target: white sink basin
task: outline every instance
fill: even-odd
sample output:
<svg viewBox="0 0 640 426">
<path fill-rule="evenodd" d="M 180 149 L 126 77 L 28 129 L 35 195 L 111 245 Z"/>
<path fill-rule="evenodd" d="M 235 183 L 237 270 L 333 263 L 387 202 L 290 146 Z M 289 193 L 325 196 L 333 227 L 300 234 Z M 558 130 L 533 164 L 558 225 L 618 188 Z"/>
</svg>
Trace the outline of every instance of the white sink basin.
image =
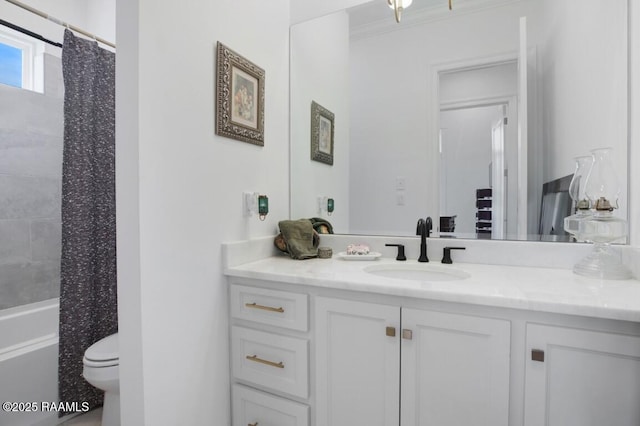
<svg viewBox="0 0 640 426">
<path fill-rule="evenodd" d="M 448 281 L 461 280 L 471 277 L 468 273 L 459 269 L 450 266 L 429 264 L 393 264 L 373 265 L 365 267 L 364 271 L 371 274 L 384 277 L 418 281 Z"/>
</svg>

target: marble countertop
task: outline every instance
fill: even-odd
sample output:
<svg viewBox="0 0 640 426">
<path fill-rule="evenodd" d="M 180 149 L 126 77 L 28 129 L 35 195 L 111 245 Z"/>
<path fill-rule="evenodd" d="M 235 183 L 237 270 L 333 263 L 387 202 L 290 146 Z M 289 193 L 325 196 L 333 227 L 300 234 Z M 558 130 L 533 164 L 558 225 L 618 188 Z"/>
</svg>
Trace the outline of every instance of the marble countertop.
<svg viewBox="0 0 640 426">
<path fill-rule="evenodd" d="M 414 260 L 398 262 L 391 258 L 381 258 L 371 261 L 355 261 L 343 260 L 335 256 L 331 259 L 312 259 L 300 261 L 283 256 L 274 256 L 225 268 L 225 274 L 229 276 L 370 293 L 508 308 L 640 322 L 640 281 L 635 279 L 621 281 L 592 279 L 576 275 L 570 270 L 523 266 L 513 266 L 460 263 L 444 265 L 437 261 L 426 264 L 436 268 L 448 268 L 461 270 L 469 274 L 469 278 L 455 281 L 437 281 L 431 282 L 382 277 L 366 272 L 364 268 L 373 265 L 419 264 Z"/>
</svg>

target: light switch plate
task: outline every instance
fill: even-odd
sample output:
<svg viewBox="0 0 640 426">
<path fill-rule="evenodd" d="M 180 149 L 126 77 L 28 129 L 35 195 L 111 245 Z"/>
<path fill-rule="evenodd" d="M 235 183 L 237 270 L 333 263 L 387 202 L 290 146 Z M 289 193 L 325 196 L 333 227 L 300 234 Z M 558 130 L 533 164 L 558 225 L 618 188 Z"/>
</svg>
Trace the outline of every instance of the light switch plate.
<svg viewBox="0 0 640 426">
<path fill-rule="evenodd" d="M 258 209 L 257 201 L 259 193 L 255 192 L 243 192 L 243 211 L 245 217 L 251 217 L 255 213 L 257 213 Z"/>
</svg>

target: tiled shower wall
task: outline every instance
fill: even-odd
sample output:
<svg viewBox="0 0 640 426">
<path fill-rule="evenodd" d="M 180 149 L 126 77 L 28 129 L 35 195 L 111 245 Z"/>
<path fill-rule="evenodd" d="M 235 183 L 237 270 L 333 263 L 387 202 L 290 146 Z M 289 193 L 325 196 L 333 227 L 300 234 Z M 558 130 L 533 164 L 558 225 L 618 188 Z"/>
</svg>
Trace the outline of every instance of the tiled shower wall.
<svg viewBox="0 0 640 426">
<path fill-rule="evenodd" d="M 61 218 L 61 188 L 63 129 L 63 85 L 60 58 L 45 54 L 44 94 L 37 93 L 0 84 L 0 309 L 6 308 L 58 297 L 60 281 Z"/>
</svg>

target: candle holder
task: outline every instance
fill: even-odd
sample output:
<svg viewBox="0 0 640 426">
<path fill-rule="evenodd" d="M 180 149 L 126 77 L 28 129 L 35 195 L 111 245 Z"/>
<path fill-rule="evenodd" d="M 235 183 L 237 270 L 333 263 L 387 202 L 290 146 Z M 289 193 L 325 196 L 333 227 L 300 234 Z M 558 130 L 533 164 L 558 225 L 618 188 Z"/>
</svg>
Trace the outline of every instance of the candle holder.
<svg viewBox="0 0 640 426">
<path fill-rule="evenodd" d="M 580 156 L 574 158 L 575 162 L 575 171 L 569 187 L 569 194 L 573 201 L 572 212 L 574 213 L 564 219 L 564 227 L 565 231 L 571 234 L 577 242 L 585 242 L 579 238 L 579 227 L 581 220 L 591 217 L 592 213 L 590 209 L 591 204 L 585 193 L 585 181 L 593 163 L 593 156 Z"/>
<path fill-rule="evenodd" d="M 628 225 L 626 220 L 614 216 L 613 212 L 618 208 L 618 200 L 620 192 L 619 182 L 611 160 L 612 148 L 600 148 L 591 151 L 593 160 L 584 183 L 584 197 L 579 187 L 584 171 L 581 167 L 589 163 L 581 157 L 576 157 L 576 172 L 570 186 L 570 194 L 576 204 L 576 214 L 565 218 L 565 230 L 573 235 L 579 241 L 594 243 L 593 251 L 573 267 L 574 273 L 588 277 L 604 279 L 630 279 L 632 275 L 629 269 L 621 262 L 619 254 L 611 247 L 611 243 L 626 238 L 628 231 Z M 571 193 L 574 180 L 578 180 L 578 189 L 574 186 Z M 588 200 L 588 208 L 585 201 Z"/>
</svg>

